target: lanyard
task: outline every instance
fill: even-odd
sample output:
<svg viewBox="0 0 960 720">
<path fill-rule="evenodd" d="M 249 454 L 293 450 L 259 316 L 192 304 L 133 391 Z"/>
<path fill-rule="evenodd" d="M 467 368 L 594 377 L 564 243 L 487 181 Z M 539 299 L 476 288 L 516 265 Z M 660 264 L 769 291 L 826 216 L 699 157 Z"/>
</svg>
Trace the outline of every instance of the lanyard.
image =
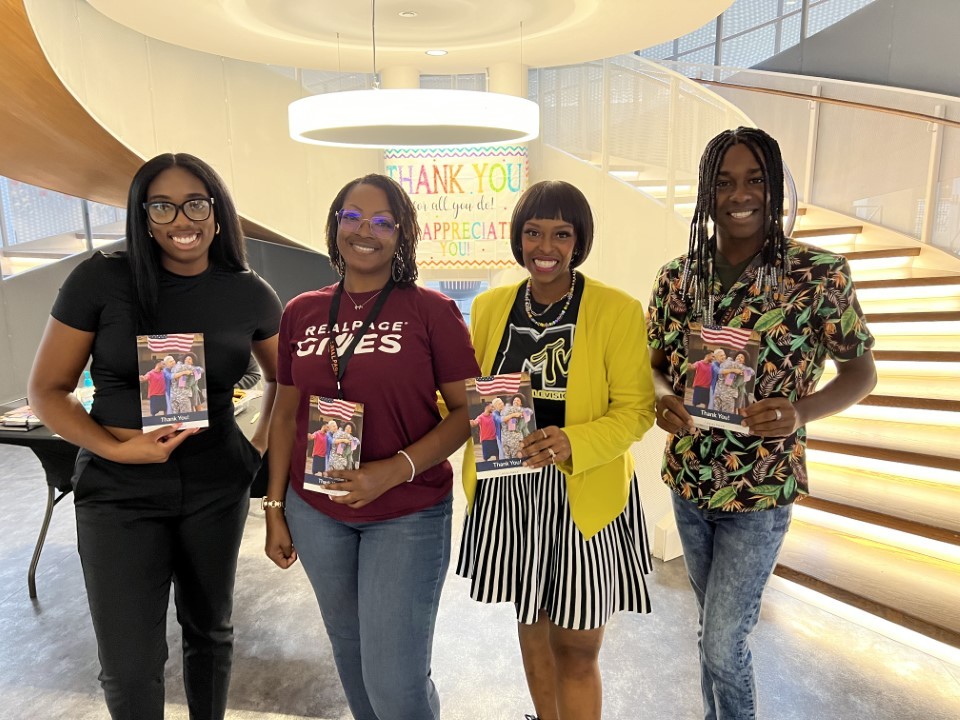
<svg viewBox="0 0 960 720">
<path fill-rule="evenodd" d="M 340 281 L 334 294 L 329 313 L 328 328 L 329 335 L 328 348 L 331 364 L 337 383 L 337 389 L 338 399 L 344 400 L 341 385 L 341 380 L 345 373 L 347 365 L 353 354 L 356 347 L 378 316 L 395 284 L 391 278 L 384 287 L 379 297 L 358 332 L 354 334 L 354 339 L 344 351 L 342 356 L 338 356 L 333 330 L 337 320 L 343 289 L 343 280 Z"/>
</svg>

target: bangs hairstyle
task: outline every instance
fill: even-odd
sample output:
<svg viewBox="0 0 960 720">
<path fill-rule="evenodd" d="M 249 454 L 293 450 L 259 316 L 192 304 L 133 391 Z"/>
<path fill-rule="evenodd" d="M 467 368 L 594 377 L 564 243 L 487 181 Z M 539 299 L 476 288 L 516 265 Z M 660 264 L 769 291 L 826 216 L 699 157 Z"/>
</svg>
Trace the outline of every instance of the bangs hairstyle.
<svg viewBox="0 0 960 720">
<path fill-rule="evenodd" d="M 212 216 L 218 228 L 209 250 L 209 261 L 212 266 L 235 272 L 247 271 L 245 243 L 241 226 L 234 202 L 223 180 L 211 166 L 195 156 L 184 153 L 167 153 L 155 157 L 143 164 L 133 178 L 128 192 L 126 226 L 126 249 L 132 272 L 141 328 L 147 334 L 151 329 L 158 312 L 158 288 L 162 254 L 159 244 L 149 235 L 149 222 L 143 205 L 146 201 L 149 187 L 156 177 L 169 168 L 180 167 L 188 171 L 202 182 L 213 201 Z"/>
<path fill-rule="evenodd" d="M 592 248 L 594 233 L 594 222 L 592 212 L 587 199 L 577 187 L 564 181 L 542 181 L 533 185 L 524 192 L 514 209 L 511 220 L 511 249 L 518 264 L 523 265 L 522 245 L 523 227 L 527 221 L 536 219 L 553 220 L 561 220 L 573 226 L 576 237 L 576 242 L 570 264 L 571 269 L 576 267 L 586 260 Z"/>
<path fill-rule="evenodd" d="M 419 277 L 416 262 L 416 249 L 421 236 L 421 231 L 417 218 L 417 213 L 412 201 L 400 185 L 390 177 L 380 174 L 369 174 L 351 181 L 342 188 L 333 201 L 328 212 L 326 227 L 327 248 L 331 266 L 343 278 L 346 268 L 337 246 L 338 221 L 336 215 L 343 207 L 347 194 L 354 188 L 360 185 L 369 185 L 383 190 L 387 197 L 390 210 L 398 226 L 397 247 L 398 251 L 393 260 L 394 267 L 399 265 L 399 269 L 393 276 L 399 275 L 398 285 L 411 284 Z"/>
<path fill-rule="evenodd" d="M 682 277 L 681 291 L 691 304 L 695 315 L 703 316 L 708 324 L 714 324 L 714 301 L 716 237 L 709 234 L 708 221 L 713 219 L 716 208 L 716 191 L 717 177 L 727 151 L 735 145 L 743 144 L 747 147 L 762 170 L 766 191 L 764 214 L 764 242 L 760 252 L 761 263 L 755 284 L 770 302 L 779 297 L 789 271 L 787 240 L 783 228 L 784 190 L 784 168 L 780 149 L 776 140 L 764 131 L 756 128 L 739 127 L 734 130 L 722 131 L 707 144 L 700 162 L 696 208 L 691 223 L 687 257 Z"/>
</svg>

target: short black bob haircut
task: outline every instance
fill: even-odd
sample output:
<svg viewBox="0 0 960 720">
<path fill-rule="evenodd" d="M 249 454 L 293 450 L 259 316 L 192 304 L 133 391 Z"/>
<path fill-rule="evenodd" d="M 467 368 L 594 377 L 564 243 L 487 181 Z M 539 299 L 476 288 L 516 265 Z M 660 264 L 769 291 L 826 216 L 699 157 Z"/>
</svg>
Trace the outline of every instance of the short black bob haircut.
<svg viewBox="0 0 960 720">
<path fill-rule="evenodd" d="M 369 174 L 351 181 L 344 185 L 332 202 L 327 215 L 326 230 L 327 249 L 332 267 L 342 277 L 345 271 L 344 263 L 337 246 L 338 223 L 336 214 L 342 209 L 347 194 L 354 188 L 360 185 L 370 185 L 383 190 L 387 197 L 391 213 L 398 224 L 397 253 L 394 257 L 394 276 L 398 285 L 414 283 L 418 277 L 418 271 L 416 263 L 416 250 L 421 234 L 416 209 L 410 198 L 399 184 L 390 177 L 380 174 Z"/>
<path fill-rule="evenodd" d="M 511 249 L 517 262 L 523 266 L 522 245 L 522 234 L 524 225 L 527 221 L 536 219 L 561 220 L 573 226 L 576 237 L 576 243 L 570 265 L 571 269 L 577 267 L 585 261 L 592 248 L 594 233 L 594 223 L 592 211 L 586 198 L 577 187 L 564 181 L 541 181 L 531 186 L 524 192 L 514 209 L 511 220 Z"/>
</svg>

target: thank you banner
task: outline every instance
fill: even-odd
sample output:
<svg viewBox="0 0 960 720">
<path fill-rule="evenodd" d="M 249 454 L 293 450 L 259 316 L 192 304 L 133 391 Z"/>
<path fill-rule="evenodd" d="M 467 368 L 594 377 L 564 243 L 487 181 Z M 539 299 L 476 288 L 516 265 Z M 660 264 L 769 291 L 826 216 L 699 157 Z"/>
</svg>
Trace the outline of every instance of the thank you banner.
<svg viewBox="0 0 960 720">
<path fill-rule="evenodd" d="M 404 188 L 416 206 L 423 233 L 417 254 L 419 267 L 431 269 L 443 268 L 452 269 L 509 267 L 516 264 L 509 247 L 510 219 L 514 206 L 527 185 L 528 167 L 526 146 L 497 146 L 495 147 L 391 149 L 385 150 L 385 172 Z"/>
</svg>

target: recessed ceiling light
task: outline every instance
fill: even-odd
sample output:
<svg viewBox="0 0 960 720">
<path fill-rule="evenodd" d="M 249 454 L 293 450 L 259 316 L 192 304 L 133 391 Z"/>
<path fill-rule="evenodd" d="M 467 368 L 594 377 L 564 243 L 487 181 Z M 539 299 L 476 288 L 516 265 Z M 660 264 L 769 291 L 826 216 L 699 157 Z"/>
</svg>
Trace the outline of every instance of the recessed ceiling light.
<svg viewBox="0 0 960 720">
<path fill-rule="evenodd" d="M 411 11 L 401 11 L 397 14 L 401 17 L 406 18 L 412 18 L 418 16 L 418 13 L 415 11 Z"/>
<path fill-rule="evenodd" d="M 443 56 L 449 53 L 448 51 L 440 49 L 436 49 L 434 50 L 428 50 L 424 53 L 431 56 Z"/>
</svg>

